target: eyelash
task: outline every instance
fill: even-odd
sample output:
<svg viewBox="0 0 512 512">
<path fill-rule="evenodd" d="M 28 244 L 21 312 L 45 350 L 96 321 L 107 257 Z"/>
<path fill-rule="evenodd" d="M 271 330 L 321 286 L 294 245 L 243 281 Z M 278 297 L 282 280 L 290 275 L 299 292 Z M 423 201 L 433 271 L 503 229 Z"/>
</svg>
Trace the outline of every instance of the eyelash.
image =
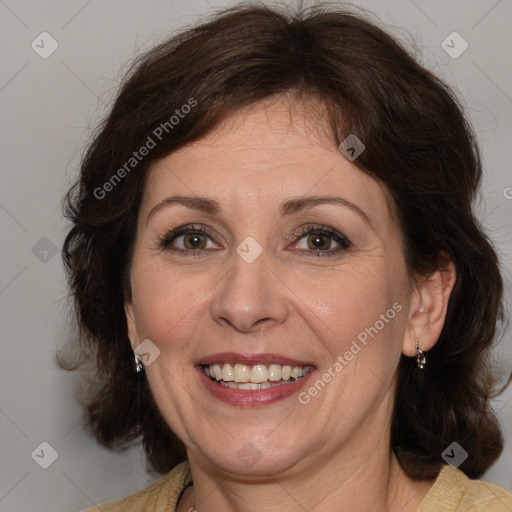
<svg viewBox="0 0 512 512">
<path fill-rule="evenodd" d="M 298 232 L 293 232 L 288 238 L 294 237 L 296 242 L 308 235 L 324 235 L 330 237 L 341 246 L 336 249 L 327 251 L 298 249 L 297 251 L 305 254 L 310 253 L 310 256 L 317 257 L 333 257 L 350 248 L 352 244 L 349 239 L 337 231 L 329 227 L 325 226 L 307 225 L 299 228 Z M 186 225 L 170 231 L 163 237 L 159 241 L 159 247 L 163 250 L 170 250 L 184 256 L 198 256 L 207 251 L 205 248 L 198 251 L 194 251 L 190 249 L 175 249 L 169 248 L 170 244 L 177 238 L 185 234 L 201 234 L 205 235 L 215 242 L 215 235 L 207 228 L 202 226 Z"/>
</svg>

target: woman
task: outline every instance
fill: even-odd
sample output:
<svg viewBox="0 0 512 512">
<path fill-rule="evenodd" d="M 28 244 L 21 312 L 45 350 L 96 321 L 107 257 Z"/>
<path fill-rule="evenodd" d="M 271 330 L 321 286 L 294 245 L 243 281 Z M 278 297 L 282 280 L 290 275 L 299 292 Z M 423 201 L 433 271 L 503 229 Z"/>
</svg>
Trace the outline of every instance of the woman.
<svg viewBox="0 0 512 512">
<path fill-rule="evenodd" d="M 67 214 L 72 223 L 63 252 L 85 348 L 97 357 L 97 371 L 86 403 L 88 418 L 97 439 L 107 447 L 120 447 L 141 436 L 151 469 L 165 476 L 147 489 L 100 509 L 108 511 L 195 511 L 202 512 L 315 510 L 430 511 L 511 510 L 512 496 L 501 488 L 475 480 L 498 458 L 504 442 L 488 401 L 496 387 L 487 362 L 501 305 L 502 285 L 496 254 L 474 217 L 471 206 L 482 172 L 474 137 L 455 98 L 446 86 L 412 59 L 390 35 L 356 14 L 316 8 L 291 13 L 258 6 L 233 8 L 171 39 L 139 58 L 126 78 L 113 107 L 84 156 L 80 178 L 67 196 Z"/>
</svg>

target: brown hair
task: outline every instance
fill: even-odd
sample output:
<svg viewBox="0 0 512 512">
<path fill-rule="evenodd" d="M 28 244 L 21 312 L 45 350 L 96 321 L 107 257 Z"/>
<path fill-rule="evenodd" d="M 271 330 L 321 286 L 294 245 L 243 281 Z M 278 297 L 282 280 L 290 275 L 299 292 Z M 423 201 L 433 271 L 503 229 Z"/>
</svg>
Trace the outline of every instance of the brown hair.
<svg viewBox="0 0 512 512">
<path fill-rule="evenodd" d="M 495 388 L 488 354 L 495 338 L 497 318 L 501 309 L 502 283 L 496 254 L 473 214 L 472 205 L 482 175 L 481 164 L 474 137 L 459 104 L 449 88 L 412 58 L 395 39 L 359 14 L 324 7 L 300 8 L 293 12 L 253 4 L 229 9 L 169 39 L 137 59 L 126 75 L 112 109 L 99 128 L 84 154 L 79 178 L 66 196 L 65 210 L 71 226 L 62 250 L 73 298 L 83 353 L 96 354 L 96 372 L 85 401 L 87 419 L 98 442 L 110 448 L 121 448 L 141 436 L 151 469 L 164 474 L 187 456 L 183 446 L 160 415 L 145 377 L 136 375 L 125 321 L 124 300 L 130 293 L 129 272 L 138 212 L 147 171 L 155 161 L 208 133 L 237 110 L 278 94 L 320 98 L 324 106 L 336 145 L 353 133 L 367 146 L 354 164 L 383 183 L 389 192 L 403 235 L 407 266 L 411 275 L 425 276 L 441 266 L 442 257 L 448 256 L 456 266 L 457 280 L 450 299 L 445 325 L 423 371 L 417 370 L 414 359 L 402 356 L 398 370 L 398 383 L 392 425 L 391 446 L 406 473 L 416 479 L 435 478 L 443 462 L 440 454 L 455 440 L 470 453 L 460 468 L 470 477 L 478 477 L 499 457 L 503 442 L 498 423 L 488 403 Z M 144 157 L 133 161 L 134 153 L 151 139 L 155 144 Z"/>
</svg>

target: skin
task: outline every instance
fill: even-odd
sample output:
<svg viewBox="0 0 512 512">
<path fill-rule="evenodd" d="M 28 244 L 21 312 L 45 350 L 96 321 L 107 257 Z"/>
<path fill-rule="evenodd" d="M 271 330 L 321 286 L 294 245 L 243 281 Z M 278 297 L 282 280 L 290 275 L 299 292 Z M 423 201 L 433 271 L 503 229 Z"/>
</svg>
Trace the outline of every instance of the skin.
<svg viewBox="0 0 512 512">
<path fill-rule="evenodd" d="M 323 107 L 312 100 L 307 104 L 279 96 L 236 113 L 211 134 L 157 162 L 148 175 L 141 207 L 131 274 L 131 295 L 125 306 L 132 347 L 149 338 L 161 352 L 145 371 L 158 405 L 167 422 L 186 445 L 194 483 L 179 505 L 180 512 L 193 507 L 200 512 L 261 511 L 415 511 L 434 482 L 409 480 L 388 446 L 399 356 L 414 357 L 416 339 L 424 352 L 433 347 L 441 331 L 456 272 L 451 264 L 424 280 L 412 279 L 405 265 L 401 232 L 391 214 L 385 190 L 376 180 L 361 171 L 336 148 L 317 118 Z M 337 356 L 345 353 L 358 334 L 374 324 L 396 302 L 403 308 L 307 405 L 299 402 L 296 394 L 269 406 L 248 408 L 230 405 L 213 398 L 201 383 L 195 365 L 199 358 L 218 352 L 257 353 L 270 352 L 314 362 L 318 378 L 332 366 Z M 348 237 L 352 245 L 336 255 L 327 256 L 310 247 L 315 234 L 296 239 L 292 234 L 305 225 L 328 226 Z M 178 237 L 164 250 L 158 244 L 171 228 L 189 224 L 208 227 L 215 239 L 200 235 L 200 255 L 183 255 L 171 248 L 189 250 L 191 235 Z M 278 207 L 291 197 L 336 196 L 354 204 L 369 218 L 342 204 L 322 204 L 281 217 Z M 222 210 L 220 214 L 210 214 L 174 204 L 150 210 L 171 195 L 198 196 L 216 199 Z M 248 264 L 235 250 L 250 235 L 264 250 L 254 262 Z M 248 468 L 236 454 L 250 441 L 261 459 Z M 321 239 L 325 252 L 341 247 L 334 239 L 324 235 Z"/>
</svg>

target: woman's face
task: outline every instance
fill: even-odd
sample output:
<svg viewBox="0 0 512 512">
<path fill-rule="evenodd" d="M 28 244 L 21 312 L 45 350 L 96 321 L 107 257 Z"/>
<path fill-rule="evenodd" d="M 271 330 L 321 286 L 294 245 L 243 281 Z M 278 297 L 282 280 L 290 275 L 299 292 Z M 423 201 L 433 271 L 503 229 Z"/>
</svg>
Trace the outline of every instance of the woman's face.
<svg viewBox="0 0 512 512">
<path fill-rule="evenodd" d="M 391 215 L 385 193 L 377 181 L 356 168 L 322 132 L 315 117 L 283 100 L 256 105 L 235 115 L 209 136 L 176 152 L 155 164 L 148 177 L 141 207 L 131 275 L 132 296 L 126 307 L 130 336 L 135 347 L 145 340 L 146 374 L 160 410 L 170 426 L 186 444 L 190 460 L 238 474 L 276 474 L 326 463 L 334 453 L 372 452 L 389 429 L 393 400 L 395 371 L 409 328 L 411 286 L 404 260 L 400 230 Z"/>
</svg>

